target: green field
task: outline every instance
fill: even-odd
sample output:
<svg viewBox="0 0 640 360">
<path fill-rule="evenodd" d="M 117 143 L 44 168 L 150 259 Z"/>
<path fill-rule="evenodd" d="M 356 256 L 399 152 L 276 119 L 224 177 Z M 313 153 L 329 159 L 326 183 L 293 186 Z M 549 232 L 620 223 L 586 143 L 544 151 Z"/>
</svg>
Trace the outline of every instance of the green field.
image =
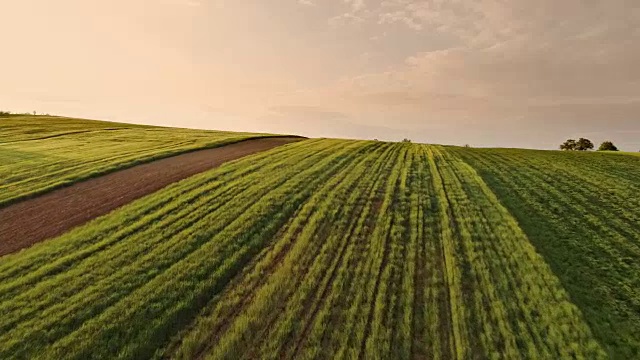
<svg viewBox="0 0 640 360">
<path fill-rule="evenodd" d="M 212 359 L 376 359 L 640 359 L 640 158 L 627 155 L 524 150 L 477 149 L 403 143 L 322 139 L 309 139 L 240 159 L 172 185 L 57 238 L 0 259 L 0 359 L 143 359 L 147 358 Z M 27 132 L 16 128 L 14 136 L 3 134 L 0 149 Z M 112 133 L 98 129 L 99 144 L 108 143 Z M 15 169 L 28 164 L 13 157 Z M 191 136 L 176 129 L 177 138 Z M 129 153 L 131 160 L 143 153 Z"/>
<path fill-rule="evenodd" d="M 147 161 L 196 149 L 213 147 L 239 141 L 246 138 L 260 136 L 255 134 L 198 130 L 167 128 L 43 116 L 11 116 L 0 118 L 0 206 L 88 178 Z"/>
<path fill-rule="evenodd" d="M 470 164 L 475 167 L 518 221 L 530 240 L 559 277 L 575 304 L 581 308 L 590 326 L 605 348 L 618 359 L 640 358 L 640 158 L 616 154 L 584 153 L 566 153 L 542 151 L 494 150 L 457 151 Z"/>
</svg>

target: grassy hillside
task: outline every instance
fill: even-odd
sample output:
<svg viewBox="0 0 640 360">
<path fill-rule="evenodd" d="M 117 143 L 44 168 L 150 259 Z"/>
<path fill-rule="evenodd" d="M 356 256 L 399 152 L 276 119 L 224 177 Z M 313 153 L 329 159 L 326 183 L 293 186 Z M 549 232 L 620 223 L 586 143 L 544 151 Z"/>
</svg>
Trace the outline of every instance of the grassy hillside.
<svg viewBox="0 0 640 360">
<path fill-rule="evenodd" d="M 609 353 L 619 359 L 640 358 L 640 158 L 616 154 L 586 153 L 569 153 L 515 150 L 477 150 L 455 149 L 454 153 L 459 154 L 465 161 L 478 170 L 482 177 L 516 219 L 528 237 L 558 276 L 569 293 L 573 302 L 581 308 L 594 333 Z"/>
<path fill-rule="evenodd" d="M 146 161 L 191 150 L 217 146 L 260 135 L 254 134 L 167 128 L 65 118 L 40 116 L 10 116 L 0 118 L 0 206 L 80 180 Z"/>
<path fill-rule="evenodd" d="M 437 359 L 504 358 L 563 359 L 634 358 L 638 353 L 638 274 L 640 158 L 611 155 L 507 150 L 483 150 L 372 141 L 307 140 L 241 159 L 173 185 L 58 238 L 0 260 L 0 358 L 244 358 L 433 358 Z"/>
</svg>

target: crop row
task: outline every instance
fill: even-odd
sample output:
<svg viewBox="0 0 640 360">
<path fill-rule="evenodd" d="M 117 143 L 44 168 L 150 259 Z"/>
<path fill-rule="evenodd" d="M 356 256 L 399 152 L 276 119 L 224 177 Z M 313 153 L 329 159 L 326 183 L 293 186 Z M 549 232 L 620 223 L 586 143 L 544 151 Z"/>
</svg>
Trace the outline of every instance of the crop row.
<svg viewBox="0 0 640 360">
<path fill-rule="evenodd" d="M 309 314 L 328 292 L 323 289 L 331 284 L 332 275 L 343 257 L 349 232 L 355 231 L 353 219 L 358 217 L 358 209 L 366 204 L 351 207 L 341 205 L 350 201 L 357 201 L 361 193 L 372 186 L 372 177 L 365 176 L 368 171 L 380 169 L 380 155 L 389 153 L 390 145 L 383 145 L 381 149 L 364 156 L 355 164 L 333 178 L 307 202 L 293 220 L 278 236 L 278 244 L 261 258 L 233 288 L 232 292 L 224 296 L 215 304 L 212 313 L 203 319 L 186 338 L 178 352 L 180 357 L 191 358 L 195 355 L 194 350 L 205 351 L 207 345 L 216 344 L 211 350 L 214 358 L 233 358 L 241 349 L 251 348 L 256 357 L 277 357 L 281 354 L 297 352 L 295 339 L 306 326 L 298 322 Z"/>
<path fill-rule="evenodd" d="M 334 140 L 307 140 L 239 160 L 173 185 L 65 235 L 0 260 L 0 358 L 200 358 L 223 359 L 254 358 L 398 358 L 468 359 L 473 358 L 604 358 L 604 354 L 580 312 L 518 224 L 480 175 L 455 152 L 443 147 L 398 143 Z M 629 223 L 623 218 L 616 226 L 628 229 Z"/>
<path fill-rule="evenodd" d="M 523 230 L 560 279 L 575 304 L 579 306 L 596 337 L 612 358 L 627 359 L 640 357 L 640 263 L 640 184 L 627 174 L 640 172 L 640 160 L 625 155 L 573 154 L 564 156 L 560 153 L 537 152 L 534 157 L 530 152 L 514 150 L 482 150 L 468 151 L 457 148 L 457 153 L 476 168 L 509 210 L 514 214 Z"/>
<path fill-rule="evenodd" d="M 147 206 L 132 205 L 70 234 L 35 247 L 28 252 L 8 257 L 6 267 L 3 260 L 2 273 L 9 272 L 11 281 L 4 281 L 0 307 L 6 316 L 0 319 L 2 328 L 0 357 L 30 357 L 37 354 L 46 357 L 83 357 L 89 353 L 96 357 L 107 354 L 131 357 L 147 354 L 180 328 L 181 323 L 196 313 L 203 299 L 220 290 L 232 276 L 277 230 L 282 222 L 324 181 L 369 145 L 326 141 L 320 144 L 306 143 L 309 148 L 294 146 L 282 148 L 278 162 L 264 156 L 257 162 L 263 171 L 237 176 L 256 163 L 248 161 L 231 164 L 210 177 L 205 174 L 181 183 L 146 199 Z M 178 207 L 164 200 L 170 194 L 175 202 L 185 202 Z M 39 256 L 45 261 L 35 269 L 32 261 Z M 159 207 L 148 206 L 155 202 L 162 203 Z M 58 258 L 47 259 L 49 252 Z M 136 230 L 119 227 L 119 223 Z M 145 212 L 148 207 L 154 208 L 150 213 Z M 57 253 L 57 246 L 65 250 Z M 25 273 L 15 272 L 16 267 Z M 157 213 L 163 214 L 152 220 Z"/>
<path fill-rule="evenodd" d="M 25 125 L 19 125 L 26 121 L 19 118 L 3 120 L 0 124 L 0 130 L 9 134 L 0 137 L 0 206 L 80 180 L 139 163 L 195 149 L 218 146 L 238 141 L 255 135 L 240 133 L 187 130 L 134 126 L 107 127 L 107 123 L 81 122 L 87 125 L 84 130 L 70 130 L 69 124 L 72 120 L 54 118 L 40 124 L 31 120 Z"/>
<path fill-rule="evenodd" d="M 433 171 L 439 173 L 440 181 L 436 181 L 439 192 L 440 210 L 449 217 L 441 225 L 447 271 L 450 281 L 452 325 L 457 358 L 466 358 L 486 354 L 479 357 L 490 357 L 497 352 L 508 358 L 516 358 L 524 354 L 531 358 L 598 358 L 604 355 L 598 344 L 594 340 L 579 311 L 569 300 L 560 283 L 549 267 L 537 253 L 514 219 L 473 169 L 464 162 L 443 148 L 431 146 L 430 150 L 433 161 Z"/>
</svg>

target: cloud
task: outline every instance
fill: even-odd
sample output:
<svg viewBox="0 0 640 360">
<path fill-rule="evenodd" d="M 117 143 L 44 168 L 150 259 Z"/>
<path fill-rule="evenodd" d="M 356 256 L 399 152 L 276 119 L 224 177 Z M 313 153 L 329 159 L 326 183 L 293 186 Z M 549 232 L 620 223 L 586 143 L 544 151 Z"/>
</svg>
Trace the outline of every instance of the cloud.
<svg viewBox="0 0 640 360">
<path fill-rule="evenodd" d="M 347 6 L 346 10 L 342 13 L 332 17 L 328 21 L 329 25 L 333 27 L 337 27 L 352 24 L 358 24 L 366 22 L 370 17 L 372 13 L 367 9 L 367 6 L 364 0 L 343 0 L 343 3 Z"/>
<path fill-rule="evenodd" d="M 380 14 L 378 24 L 391 24 L 399 22 L 414 30 L 422 30 L 424 26 L 411 16 L 404 11 L 396 11 L 394 12 L 389 12 Z"/>
<path fill-rule="evenodd" d="M 636 36 L 640 30 L 640 11 L 631 9 L 627 0 L 613 0 L 605 2 L 597 2 L 586 7 L 582 0 L 568 0 L 560 2 L 553 0 L 542 0 L 533 2 L 528 0 L 511 0 L 506 4 L 500 0 L 456 1 L 430 0 L 395 0 L 369 1 L 365 4 L 363 0 L 343 0 L 348 7 L 348 11 L 338 16 L 346 17 L 353 16 L 365 21 L 385 26 L 392 24 L 401 24 L 410 29 L 438 32 L 455 36 L 469 45 L 484 47 L 497 43 L 535 35 L 537 38 L 551 40 L 558 38 L 587 37 L 591 36 L 600 37 L 616 34 L 620 36 Z"/>
<path fill-rule="evenodd" d="M 621 98 L 638 99 L 640 95 L 640 49 L 635 44 L 639 43 L 640 11 L 629 11 L 626 0 L 615 0 L 586 7 L 578 0 L 557 1 L 551 0 L 530 1 L 526 0 L 512 0 L 507 8 L 499 0 L 484 0 L 464 2 L 431 0 L 425 1 L 391 0 L 362 2 L 345 0 L 351 11 L 337 16 L 329 21 L 335 25 L 355 22 L 376 24 L 382 27 L 391 24 L 401 24 L 409 29 L 439 32 L 458 38 L 460 42 L 453 47 L 441 50 L 420 52 L 417 44 L 415 54 L 406 58 L 405 63 L 393 65 L 383 72 L 349 77 L 334 86 L 342 97 L 362 98 L 378 93 L 395 94 L 402 92 L 409 94 L 402 100 L 411 99 L 426 104 L 431 104 L 423 97 L 447 95 L 465 96 L 473 99 L 483 97 L 496 104 L 507 102 L 525 105 L 532 104 L 614 102 Z M 369 39 L 380 40 L 383 35 L 372 35 Z M 385 28 L 380 34 L 389 33 Z"/>
<path fill-rule="evenodd" d="M 351 5 L 351 11 L 355 13 L 360 11 L 364 10 L 366 6 L 364 0 L 343 0 L 347 3 Z"/>
<path fill-rule="evenodd" d="M 374 35 L 369 38 L 372 41 L 378 41 L 383 39 L 387 37 L 388 36 L 388 32 L 385 31 L 379 34 Z"/>
<path fill-rule="evenodd" d="M 393 24 L 405 26 L 407 31 L 415 30 L 444 32 L 461 40 L 454 46 L 439 50 L 419 51 L 383 71 L 350 76 L 305 94 L 298 102 L 320 106 L 332 105 L 355 121 L 380 126 L 391 121 L 399 128 L 414 129 L 412 135 L 426 141 L 446 143 L 461 143 L 554 148 L 563 137 L 576 136 L 582 133 L 596 133 L 603 139 L 610 138 L 628 147 L 633 144 L 640 114 L 640 51 L 637 46 L 640 12 L 625 12 L 622 1 L 612 1 L 603 6 L 576 10 L 577 3 L 570 0 L 571 6 L 543 0 L 539 8 L 526 1 L 513 1 L 513 11 L 505 11 L 492 1 L 482 0 L 477 6 L 470 3 L 388 1 L 376 8 L 373 3 L 359 15 L 359 22 L 379 25 L 388 36 L 384 41 L 393 41 L 399 33 L 384 27 Z"/>
<path fill-rule="evenodd" d="M 357 137 L 356 130 L 381 138 L 390 123 L 399 137 L 406 130 L 424 141 L 503 145 L 505 140 L 529 141 L 531 133 L 567 137 L 582 131 L 637 131 L 640 112 L 640 8 L 631 0 L 591 1 L 588 5 L 582 0 L 334 0 L 330 1 L 296 0 L 266 10 L 264 1 L 162 0 L 163 6 L 148 7 L 149 0 L 118 1 L 98 6 L 73 0 L 51 3 L 44 0 L 12 2 L 15 15 L 0 22 L 0 42 L 26 56 L 7 58 L 2 79 L 7 85 L 0 92 L 0 98 L 33 98 L 47 106 L 66 104 L 19 93 L 34 90 L 80 101 L 87 109 L 102 99 L 118 99 L 97 109 L 136 108 L 130 120 L 165 105 L 208 104 L 221 111 L 202 115 L 202 119 L 228 119 L 228 124 L 247 123 L 243 130 L 266 130 L 271 121 L 296 128 L 309 126 L 308 135 L 314 129 Z M 13 37 L 11 29 L 20 27 L 20 18 L 32 18 L 34 26 Z M 38 54 L 43 52 L 73 56 L 50 56 L 44 64 Z M 251 129 L 256 118 L 264 119 L 264 128 Z M 198 11 L 211 5 L 218 5 L 216 11 Z M 296 16 L 302 5 L 306 16 Z"/>
<path fill-rule="evenodd" d="M 337 27 L 349 24 L 364 23 L 365 19 L 352 13 L 345 13 L 333 17 L 328 20 L 328 24 L 332 27 Z"/>
<path fill-rule="evenodd" d="M 367 1 L 340 0 L 323 4 L 323 13 L 332 14 L 328 24 L 344 33 L 345 38 L 364 36 L 370 40 L 355 56 L 361 64 L 371 64 L 369 73 L 351 73 L 326 85 L 280 99 L 282 104 L 298 104 L 322 109 L 331 108 L 345 116 L 340 118 L 361 125 L 382 126 L 391 122 L 399 128 L 410 129 L 416 134 L 440 134 L 438 142 L 468 142 L 477 144 L 480 137 L 487 144 L 498 144 L 513 135 L 533 146 L 538 139 L 529 139 L 532 132 L 549 141 L 555 149 L 555 137 L 585 131 L 608 133 L 609 129 L 624 129 L 626 135 L 637 124 L 640 111 L 640 47 L 640 10 L 630 9 L 628 0 L 614 0 L 586 5 L 580 0 L 555 1 L 503 0 L 456 1 L 436 0 L 397 0 Z M 328 118 L 331 114 L 306 112 L 304 118 Z"/>
</svg>

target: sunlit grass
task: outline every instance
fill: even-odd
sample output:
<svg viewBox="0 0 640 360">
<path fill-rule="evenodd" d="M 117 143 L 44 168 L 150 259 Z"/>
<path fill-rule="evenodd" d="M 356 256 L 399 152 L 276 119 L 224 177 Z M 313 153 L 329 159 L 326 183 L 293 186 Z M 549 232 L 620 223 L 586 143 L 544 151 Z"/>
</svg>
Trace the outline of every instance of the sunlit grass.
<svg viewBox="0 0 640 360">
<path fill-rule="evenodd" d="M 219 146 L 251 137 L 262 136 L 257 134 L 166 128 L 64 118 L 39 116 L 13 116 L 0 119 L 0 206 L 42 193 L 78 181 L 144 162 L 188 151 Z"/>
<path fill-rule="evenodd" d="M 578 232 L 588 250 L 590 243 L 609 244 L 607 257 L 629 280 L 605 279 L 603 283 L 635 280 L 619 265 L 627 259 L 612 257 L 616 249 L 634 250 L 619 237 L 599 237 L 625 231 L 632 235 L 635 212 L 613 201 L 625 196 L 635 205 L 633 174 L 640 169 L 617 168 L 616 163 L 570 163 L 565 173 L 559 170 L 544 172 L 563 161 L 577 161 L 574 155 L 554 154 L 555 165 L 546 163 L 543 153 L 500 153 L 414 144 L 323 139 L 297 142 L 226 164 L 163 189 L 62 236 L 0 260 L 0 358 L 229 358 L 436 358 L 605 358 L 599 342 L 608 339 L 589 327 L 612 310 L 599 298 L 600 312 L 589 312 L 589 304 L 575 300 L 584 277 L 602 275 L 586 268 L 564 253 L 574 251 L 567 232 L 578 213 L 586 213 L 588 226 Z M 535 232 L 514 208 L 514 193 L 546 227 Z M 538 245 L 544 241 L 555 241 L 556 258 Z M 608 190 L 600 200 L 588 199 L 589 192 Z M 593 177 L 580 172 L 579 168 L 601 170 Z M 575 188 L 571 177 L 583 180 L 584 188 Z M 567 216 L 565 223 L 544 209 Z M 546 209 L 537 206 L 538 199 L 545 199 Z M 584 274 L 572 273 L 574 265 Z M 626 288 L 620 295 L 635 292 Z M 539 168 L 525 166 L 531 161 Z"/>
</svg>

